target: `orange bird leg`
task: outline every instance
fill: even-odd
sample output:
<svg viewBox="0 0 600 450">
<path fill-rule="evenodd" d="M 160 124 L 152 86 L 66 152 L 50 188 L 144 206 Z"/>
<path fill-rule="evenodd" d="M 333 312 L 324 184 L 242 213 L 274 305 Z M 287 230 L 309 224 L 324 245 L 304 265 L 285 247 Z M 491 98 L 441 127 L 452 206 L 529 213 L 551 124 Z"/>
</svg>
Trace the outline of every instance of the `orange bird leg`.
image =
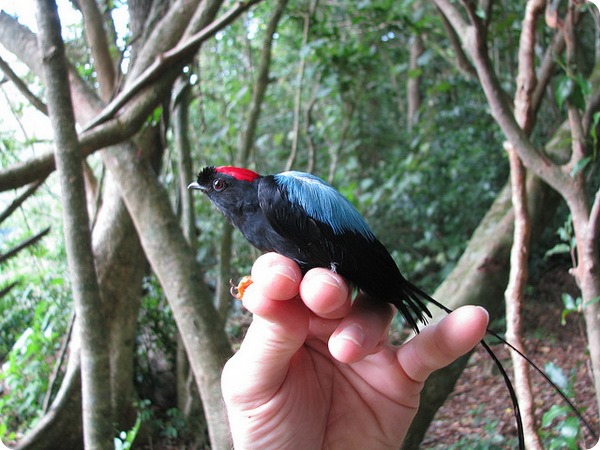
<svg viewBox="0 0 600 450">
<path fill-rule="evenodd" d="M 231 284 L 230 292 L 232 296 L 239 300 L 243 298 L 245 291 L 253 282 L 252 278 L 249 276 L 244 276 L 236 286 L 230 279 L 230 286 Z"/>
</svg>

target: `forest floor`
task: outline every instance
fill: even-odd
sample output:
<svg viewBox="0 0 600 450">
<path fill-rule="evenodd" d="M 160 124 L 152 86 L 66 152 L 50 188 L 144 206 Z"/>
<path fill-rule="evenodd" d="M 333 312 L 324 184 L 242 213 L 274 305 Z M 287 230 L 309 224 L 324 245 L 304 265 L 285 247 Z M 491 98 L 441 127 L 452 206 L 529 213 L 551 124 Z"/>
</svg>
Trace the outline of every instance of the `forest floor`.
<svg viewBox="0 0 600 450">
<path fill-rule="evenodd" d="M 516 448 L 516 426 L 510 398 L 501 376 L 484 349 L 479 346 L 457 383 L 454 391 L 437 413 L 421 445 L 422 449 L 507 449 Z M 561 314 L 563 310 L 561 296 L 564 291 L 577 298 L 577 290 L 570 275 L 562 268 L 554 268 L 537 281 L 532 293 L 528 295 L 525 307 L 526 353 L 541 369 L 551 362 L 561 370 L 572 384 L 576 406 L 584 409 L 584 416 L 597 431 L 600 427 L 598 421 L 598 408 L 595 397 L 590 365 L 586 350 L 585 329 L 581 313 L 567 316 L 565 325 L 561 325 Z M 554 405 L 565 405 L 560 398 L 540 375 L 532 372 L 532 387 L 538 424 L 545 412 Z M 493 345 L 492 348 L 507 369 L 512 373 L 512 366 L 508 350 L 502 345 Z M 549 433 L 544 445 L 559 444 L 557 437 L 552 442 L 552 436 L 558 436 L 560 425 L 565 418 L 558 418 L 550 427 L 543 429 Z M 591 448 L 596 443 L 582 426 L 584 440 L 579 441 L 580 448 Z M 552 448 L 567 448 L 564 444 Z"/>
</svg>

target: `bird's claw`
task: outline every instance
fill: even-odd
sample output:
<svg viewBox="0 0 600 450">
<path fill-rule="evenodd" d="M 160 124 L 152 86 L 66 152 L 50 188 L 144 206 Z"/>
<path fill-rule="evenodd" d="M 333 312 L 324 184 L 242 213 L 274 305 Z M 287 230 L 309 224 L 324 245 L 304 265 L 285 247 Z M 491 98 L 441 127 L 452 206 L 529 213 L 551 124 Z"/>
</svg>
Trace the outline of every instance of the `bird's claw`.
<svg viewBox="0 0 600 450">
<path fill-rule="evenodd" d="M 244 276 L 236 286 L 231 279 L 229 284 L 231 285 L 230 292 L 232 296 L 239 300 L 242 300 L 246 289 L 254 282 L 250 276 Z"/>
</svg>

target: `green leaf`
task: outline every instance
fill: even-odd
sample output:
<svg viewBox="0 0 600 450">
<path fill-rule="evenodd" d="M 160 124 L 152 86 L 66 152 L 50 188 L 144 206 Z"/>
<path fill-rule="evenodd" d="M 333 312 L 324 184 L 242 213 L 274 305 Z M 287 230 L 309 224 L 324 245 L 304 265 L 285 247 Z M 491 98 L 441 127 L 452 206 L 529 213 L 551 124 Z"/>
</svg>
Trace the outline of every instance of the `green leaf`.
<svg viewBox="0 0 600 450">
<path fill-rule="evenodd" d="M 567 293 L 563 293 L 562 295 L 562 299 L 564 307 L 566 310 L 575 311 L 578 309 L 577 306 L 577 302 L 571 295 Z"/>
<path fill-rule="evenodd" d="M 555 246 L 551 249 L 546 252 L 544 256 L 546 258 L 556 254 L 563 254 L 568 253 L 572 250 L 571 249 L 569 245 L 564 243 L 560 243 Z"/>
<path fill-rule="evenodd" d="M 547 374 L 553 382 L 557 385 L 562 389 L 568 389 L 568 379 L 563 370 L 555 364 L 550 362 L 545 364 L 544 368 Z"/>
<path fill-rule="evenodd" d="M 593 124 L 592 124 L 590 133 L 593 140 L 594 145 L 594 149 L 597 145 L 598 139 L 597 130 L 598 124 L 600 121 L 600 111 L 593 114 Z"/>
<path fill-rule="evenodd" d="M 558 107 L 562 107 L 564 103 L 569 97 L 572 93 L 574 88 L 574 84 L 573 79 L 565 75 L 559 81 L 555 90 L 555 95 Z"/>
<path fill-rule="evenodd" d="M 579 425 L 577 419 L 573 417 L 568 417 L 565 421 L 560 428 L 560 434 L 564 437 L 568 439 L 574 439 L 578 436 L 579 432 Z"/>
<path fill-rule="evenodd" d="M 546 428 L 551 426 L 553 421 L 558 418 L 566 415 L 565 407 L 554 404 L 542 417 L 541 427 Z"/>
</svg>

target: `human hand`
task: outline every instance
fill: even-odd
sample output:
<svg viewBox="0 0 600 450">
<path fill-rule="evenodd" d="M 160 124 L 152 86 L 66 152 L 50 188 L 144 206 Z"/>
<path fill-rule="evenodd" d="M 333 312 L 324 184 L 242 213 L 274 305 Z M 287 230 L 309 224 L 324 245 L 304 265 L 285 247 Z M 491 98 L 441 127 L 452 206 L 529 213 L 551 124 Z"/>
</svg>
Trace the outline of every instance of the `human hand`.
<svg viewBox="0 0 600 450">
<path fill-rule="evenodd" d="M 252 270 L 253 284 L 248 287 L 243 298 L 243 305 L 255 315 L 238 352 L 227 362 L 222 375 L 222 388 L 235 447 L 242 449 L 398 448 L 402 442 L 418 408 L 419 396 L 424 382 L 432 372 L 449 364 L 470 350 L 483 338 L 488 322 L 488 314 L 483 308 L 471 306 L 459 308 L 437 324 L 426 327 L 410 341 L 399 347 L 392 346 L 388 339 L 388 327 L 395 311 L 390 305 L 377 303 L 360 294 L 352 303 L 351 290 L 342 277 L 326 269 L 312 269 L 304 277 L 296 263 L 278 254 L 268 253 L 257 259 Z"/>
</svg>

